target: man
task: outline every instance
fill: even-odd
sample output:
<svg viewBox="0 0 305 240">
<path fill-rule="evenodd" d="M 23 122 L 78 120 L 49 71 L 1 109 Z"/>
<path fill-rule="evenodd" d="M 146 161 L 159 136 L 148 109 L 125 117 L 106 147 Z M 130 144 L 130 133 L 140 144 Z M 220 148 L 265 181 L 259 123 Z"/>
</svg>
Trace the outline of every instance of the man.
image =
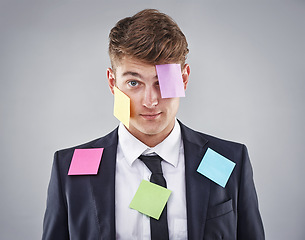
<svg viewBox="0 0 305 240">
<path fill-rule="evenodd" d="M 175 22 L 168 16 L 156 10 L 147 9 L 118 22 L 110 32 L 109 53 L 112 67 L 107 70 L 107 76 L 111 92 L 116 96 L 117 92 L 125 95 L 130 101 L 130 110 L 127 123 L 120 123 L 119 127 L 106 136 L 82 145 L 56 152 L 48 192 L 47 207 L 44 220 L 43 239 L 172 239 L 188 239 L 192 240 L 203 239 L 264 239 L 264 231 L 258 207 L 258 203 L 252 175 L 252 170 L 245 145 L 223 140 L 191 130 L 176 119 L 179 103 L 179 97 L 162 98 L 161 75 L 157 70 L 157 66 L 173 66 L 179 63 L 182 88 L 186 89 L 190 73 L 190 66 L 185 62 L 188 51 L 186 38 Z M 151 181 L 152 186 L 159 186 L 161 190 L 171 189 L 171 194 L 166 203 L 159 218 L 155 218 L 131 206 L 143 180 Z M 78 149 L 103 149 L 100 164 L 95 175 L 71 175 L 72 159 Z M 227 181 L 223 186 L 219 181 L 209 177 L 212 170 L 204 175 L 198 169 L 202 162 L 205 164 L 209 161 L 216 169 L 222 169 L 222 164 L 214 164 L 220 159 L 226 164 L 234 165 L 232 171 L 220 170 L 221 174 L 226 171 Z M 156 174 L 151 166 L 152 162 L 161 164 L 161 168 Z M 215 155 L 215 159 L 210 157 L 211 150 Z"/>
</svg>

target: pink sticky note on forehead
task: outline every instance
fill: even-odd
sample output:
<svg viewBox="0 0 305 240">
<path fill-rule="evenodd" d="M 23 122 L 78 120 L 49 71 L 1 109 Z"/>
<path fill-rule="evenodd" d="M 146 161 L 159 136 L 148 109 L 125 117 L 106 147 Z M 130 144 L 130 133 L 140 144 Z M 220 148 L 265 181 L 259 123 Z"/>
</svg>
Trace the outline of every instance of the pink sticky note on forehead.
<svg viewBox="0 0 305 240">
<path fill-rule="evenodd" d="M 97 174 L 99 167 L 103 151 L 103 148 L 95 148 L 91 149 L 75 149 L 70 166 L 69 170 L 68 175 L 92 175 Z"/>
<path fill-rule="evenodd" d="M 164 98 L 185 97 L 185 94 L 183 81 L 181 71 L 181 65 L 179 64 L 164 64 L 162 65 L 156 65 L 156 69 L 162 98 Z"/>
</svg>

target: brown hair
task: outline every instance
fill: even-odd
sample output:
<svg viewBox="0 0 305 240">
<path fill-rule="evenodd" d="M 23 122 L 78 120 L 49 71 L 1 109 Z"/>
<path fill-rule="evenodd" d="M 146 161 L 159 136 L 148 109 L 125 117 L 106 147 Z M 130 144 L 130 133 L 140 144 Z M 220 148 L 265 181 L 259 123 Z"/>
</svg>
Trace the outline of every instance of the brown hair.
<svg viewBox="0 0 305 240">
<path fill-rule="evenodd" d="M 112 29 L 109 35 L 109 54 L 112 66 L 115 67 L 115 63 L 123 59 L 125 56 L 135 58 L 149 64 L 154 64 L 179 63 L 183 66 L 186 60 L 186 56 L 189 51 L 187 42 L 185 37 L 175 21 L 169 16 L 154 9 L 146 9 L 139 12 L 133 16 L 122 19 Z"/>
</svg>

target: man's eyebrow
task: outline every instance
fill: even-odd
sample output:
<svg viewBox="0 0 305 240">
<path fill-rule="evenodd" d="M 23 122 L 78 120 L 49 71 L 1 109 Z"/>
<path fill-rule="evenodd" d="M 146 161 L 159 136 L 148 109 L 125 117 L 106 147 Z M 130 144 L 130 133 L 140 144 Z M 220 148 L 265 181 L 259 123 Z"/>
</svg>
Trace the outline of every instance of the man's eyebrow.
<svg viewBox="0 0 305 240">
<path fill-rule="evenodd" d="M 126 76 L 130 75 L 134 77 L 142 78 L 142 75 L 136 72 L 128 71 L 127 71 L 123 73 L 122 76 Z"/>
<path fill-rule="evenodd" d="M 143 79 L 143 76 L 140 74 L 136 72 L 128 71 L 127 71 L 123 73 L 122 76 L 126 76 L 130 75 L 134 77 L 136 77 L 142 79 Z M 158 76 L 157 75 L 153 78 L 158 79 Z"/>
</svg>

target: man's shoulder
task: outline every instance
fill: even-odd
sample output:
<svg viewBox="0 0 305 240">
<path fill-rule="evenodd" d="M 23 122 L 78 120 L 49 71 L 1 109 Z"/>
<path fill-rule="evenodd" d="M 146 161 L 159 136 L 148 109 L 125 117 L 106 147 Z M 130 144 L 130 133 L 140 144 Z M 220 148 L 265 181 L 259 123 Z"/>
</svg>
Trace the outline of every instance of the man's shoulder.
<svg viewBox="0 0 305 240">
<path fill-rule="evenodd" d="M 56 154 L 63 156 L 68 154 L 69 155 L 74 152 L 75 149 L 81 149 L 100 148 L 105 148 L 109 147 L 114 144 L 117 144 L 118 139 L 117 128 L 115 129 L 109 133 L 103 136 L 93 140 L 74 146 L 67 148 L 61 149 L 57 151 L 56 150 Z"/>
<path fill-rule="evenodd" d="M 190 128 L 180 122 L 182 132 L 183 140 L 191 142 L 195 144 L 200 145 L 202 146 L 207 144 L 208 146 L 216 151 L 223 152 L 229 152 L 238 150 L 239 151 L 246 147 L 245 146 L 245 145 L 241 143 L 221 138 L 201 132 Z"/>
</svg>

